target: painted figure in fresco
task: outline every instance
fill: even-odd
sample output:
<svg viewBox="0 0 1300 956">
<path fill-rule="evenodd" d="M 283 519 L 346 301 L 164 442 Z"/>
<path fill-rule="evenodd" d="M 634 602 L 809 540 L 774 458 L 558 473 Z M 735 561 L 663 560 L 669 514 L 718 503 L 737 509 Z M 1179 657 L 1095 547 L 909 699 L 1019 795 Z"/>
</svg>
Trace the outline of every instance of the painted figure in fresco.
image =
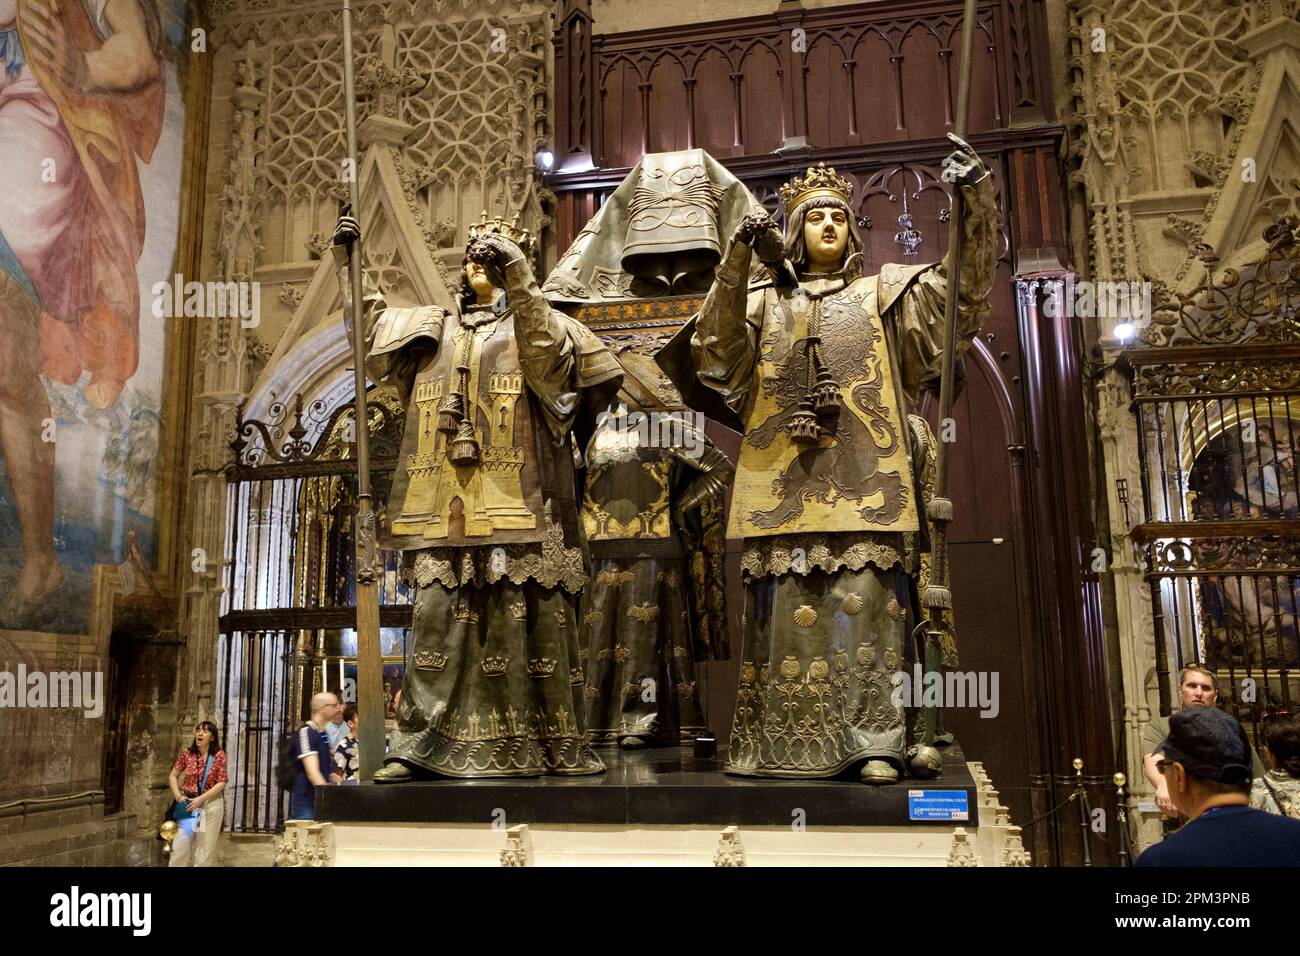
<svg viewBox="0 0 1300 956">
<path fill-rule="evenodd" d="M 779 777 L 827 777 L 856 769 L 864 783 L 881 784 L 899 780 L 906 756 L 905 720 L 890 680 L 903 666 L 907 611 L 924 536 L 920 470 L 929 452 L 918 444 L 924 433 L 906 416 L 924 384 L 937 380 L 944 343 L 945 290 L 952 262 L 908 267 L 887 264 L 877 276 L 863 277 L 849 181 L 820 165 L 781 189 L 787 220 L 784 238 L 769 216 L 748 216 L 736 231 L 701 310 L 659 359 L 692 405 L 697 384 L 721 399 L 744 432 L 730 511 L 728 536 L 743 539 L 742 567 L 746 588 L 743 656 L 726 768 L 730 773 Z M 982 324 L 995 267 L 996 217 L 990 176 L 971 147 L 953 137 L 959 147 L 947 159 L 967 208 L 960 291 L 960 349 Z"/>
<path fill-rule="evenodd" d="M 728 657 L 725 616 L 723 499 L 734 469 L 705 436 L 703 417 L 689 411 L 651 356 L 663 342 L 659 335 L 647 334 L 606 338 L 624 368 L 624 385 L 610 411 L 601 415 L 589 446 L 582 513 L 592 560 L 592 582 L 583 593 L 580 638 L 586 663 L 587 724 L 593 743 L 635 748 L 649 744 L 674 746 L 704 730 L 696 662 Z"/>
<path fill-rule="evenodd" d="M 0 0 L 0 277 L 0 449 L 21 525 L 24 561 L 15 589 L 19 601 L 32 602 L 58 588 L 63 576 L 53 545 L 55 444 L 44 434 L 51 410 L 40 377 L 75 385 L 89 372 L 83 393 L 94 408 L 110 408 L 136 369 L 138 354 L 139 281 L 136 272 L 145 237 L 144 205 L 136 162 L 149 162 L 161 134 L 164 98 L 159 59 L 160 19 L 154 0 Z"/>
<path fill-rule="evenodd" d="M 486 214 L 467 244 L 460 307 L 387 308 L 377 295 L 367 302 L 368 370 L 373 380 L 397 385 L 406 395 L 408 413 L 398 469 L 389 499 L 384 545 L 403 551 L 403 573 L 413 589 L 412 643 L 389 754 L 375 781 L 389 783 L 411 779 L 419 769 L 453 777 L 599 773 L 605 767 L 589 746 L 582 705 L 585 676 L 578 653 L 578 598 L 587 580 L 576 488 L 575 441 L 587 442 L 597 411 L 607 407 L 622 378 L 617 360 L 586 326 L 550 308 L 537 286 L 525 252 L 531 236 Z M 338 244 L 348 243 L 359 233 L 354 219 L 344 216 L 334 237 Z"/>
</svg>

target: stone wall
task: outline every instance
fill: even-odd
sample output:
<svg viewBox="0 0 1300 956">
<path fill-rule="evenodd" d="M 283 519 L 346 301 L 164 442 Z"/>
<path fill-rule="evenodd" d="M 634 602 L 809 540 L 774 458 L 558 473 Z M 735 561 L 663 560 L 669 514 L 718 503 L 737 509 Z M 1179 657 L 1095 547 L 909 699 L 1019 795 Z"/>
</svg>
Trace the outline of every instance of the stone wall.
<svg viewBox="0 0 1300 956">
<path fill-rule="evenodd" d="M 1300 212 L 1300 143 L 1295 125 L 1300 79 L 1300 5 L 1294 0 L 1072 0 L 1050 4 L 1052 24 L 1066 33 L 1066 110 L 1070 124 L 1071 214 L 1079 278 L 1118 281 L 1151 280 L 1157 299 L 1190 291 L 1205 274 L 1197 255 L 1212 246 L 1222 267 L 1247 261 L 1260 251 L 1263 227 L 1279 215 Z M 1093 397 L 1103 459 L 1108 547 L 1114 587 L 1123 701 L 1122 725 L 1116 729 L 1127 755 L 1127 773 L 1137 797 L 1148 801 L 1153 793 L 1141 769 L 1140 729 L 1158 710 L 1155 632 L 1150 593 L 1129 532 L 1141 518 L 1137 427 L 1128 379 L 1112 366 L 1123 344 L 1114 334 L 1119 318 L 1086 321 L 1085 334 L 1101 371 Z M 1142 814 L 1141 843 L 1159 837 L 1155 813 Z M 1124 505 L 1121 479 L 1134 501 Z"/>
</svg>

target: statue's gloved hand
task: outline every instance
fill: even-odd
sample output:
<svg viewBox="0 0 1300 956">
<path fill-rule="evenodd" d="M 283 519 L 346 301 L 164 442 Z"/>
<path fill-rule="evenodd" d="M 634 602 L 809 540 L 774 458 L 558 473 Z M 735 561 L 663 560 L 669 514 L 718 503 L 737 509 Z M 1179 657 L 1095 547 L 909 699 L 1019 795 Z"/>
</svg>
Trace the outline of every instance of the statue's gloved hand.
<svg viewBox="0 0 1300 956">
<path fill-rule="evenodd" d="M 964 185 L 972 185 L 980 180 L 987 173 L 987 169 L 971 145 L 961 138 L 950 132 L 946 136 L 956 147 L 943 161 L 942 179 L 946 182 Z"/>
<path fill-rule="evenodd" d="M 778 265 L 783 261 L 784 243 L 778 224 L 768 214 L 749 215 L 744 218 L 735 233 L 735 241 L 750 245 L 762 263 L 766 265 Z"/>
<path fill-rule="evenodd" d="M 685 512 L 697 508 L 713 497 L 723 495 L 726 487 L 722 478 L 713 474 L 703 474 L 693 481 L 683 493 L 677 504 L 680 511 Z"/>
<path fill-rule="evenodd" d="M 358 220 L 352 214 L 351 203 L 345 204 L 336 223 L 336 227 L 333 236 L 333 245 L 338 246 L 350 246 L 361 238 L 361 232 Z"/>
</svg>

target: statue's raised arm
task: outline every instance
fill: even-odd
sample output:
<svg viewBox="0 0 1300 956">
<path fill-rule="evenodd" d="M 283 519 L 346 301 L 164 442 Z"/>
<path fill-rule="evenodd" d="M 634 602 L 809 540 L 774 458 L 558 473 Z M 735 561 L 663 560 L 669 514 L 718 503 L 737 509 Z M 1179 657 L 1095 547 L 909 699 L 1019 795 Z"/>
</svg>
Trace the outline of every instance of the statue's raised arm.
<svg viewBox="0 0 1300 956">
<path fill-rule="evenodd" d="M 945 337 L 945 298 L 954 258 L 951 249 L 938 264 L 916 267 L 887 264 L 879 275 L 878 302 L 896 331 L 896 361 L 900 371 L 901 387 L 909 401 L 915 401 L 923 385 L 930 385 L 937 391 Z M 998 238 L 995 193 L 991 174 L 970 145 L 949 133 L 957 147 L 944 162 L 945 176 L 954 182 L 958 199 L 964 206 L 959 295 L 957 358 L 961 357 L 989 314 L 988 298 L 996 271 Z"/>
</svg>

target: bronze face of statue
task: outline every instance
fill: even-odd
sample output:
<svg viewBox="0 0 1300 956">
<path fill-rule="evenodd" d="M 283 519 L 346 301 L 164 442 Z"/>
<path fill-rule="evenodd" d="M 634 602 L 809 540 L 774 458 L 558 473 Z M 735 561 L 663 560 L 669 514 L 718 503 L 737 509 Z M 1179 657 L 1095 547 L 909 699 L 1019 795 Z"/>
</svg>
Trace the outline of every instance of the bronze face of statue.
<svg viewBox="0 0 1300 956">
<path fill-rule="evenodd" d="M 892 677 L 904 667 L 906 625 L 924 528 L 925 464 L 933 452 L 933 438 L 923 420 L 908 415 L 923 384 L 937 378 L 944 345 L 944 296 L 952 262 L 908 267 L 886 265 L 879 275 L 861 277 L 861 245 L 850 204 L 853 186 L 833 170 L 818 165 L 780 190 L 788 221 L 784 236 L 767 215 L 748 215 L 734 234 L 701 311 L 678 339 L 689 338 L 691 368 L 684 373 L 671 346 L 660 361 L 686 394 L 700 384 L 716 395 L 744 434 L 736 472 L 727 536 L 743 539 L 742 566 L 746 587 L 744 647 L 728 755 L 728 772 L 776 777 L 825 777 L 856 769 L 864 783 L 896 781 L 905 764 L 906 736 L 902 704 L 894 704 Z M 996 220 L 990 176 L 965 144 L 950 157 L 967 210 L 961 270 L 959 348 L 980 325 L 995 268 Z"/>
<path fill-rule="evenodd" d="M 839 269 L 843 260 L 849 233 L 847 211 L 836 206 L 812 208 L 806 211 L 803 229 L 803 237 L 808 259 L 809 271 L 815 273 L 826 273 Z"/>
<path fill-rule="evenodd" d="M 588 746 L 583 707 L 584 667 L 578 652 L 578 597 L 587 582 L 571 443 L 620 386 L 621 371 L 611 352 L 583 325 L 552 309 L 539 292 L 526 252 L 530 236 L 486 215 L 467 243 L 459 307 L 387 308 L 378 293 L 366 301 L 367 370 L 372 380 L 396 384 L 406 397 L 408 416 L 385 524 L 386 546 L 403 550 L 402 574 L 414 589 L 412 645 L 390 750 L 376 782 L 389 783 L 411 779 L 418 770 L 457 777 L 598 773 L 604 766 Z"/>
<path fill-rule="evenodd" d="M 486 266 L 481 262 L 467 261 L 464 268 L 465 279 L 474 295 L 476 304 L 483 305 L 491 304 L 498 288 Z"/>
</svg>

